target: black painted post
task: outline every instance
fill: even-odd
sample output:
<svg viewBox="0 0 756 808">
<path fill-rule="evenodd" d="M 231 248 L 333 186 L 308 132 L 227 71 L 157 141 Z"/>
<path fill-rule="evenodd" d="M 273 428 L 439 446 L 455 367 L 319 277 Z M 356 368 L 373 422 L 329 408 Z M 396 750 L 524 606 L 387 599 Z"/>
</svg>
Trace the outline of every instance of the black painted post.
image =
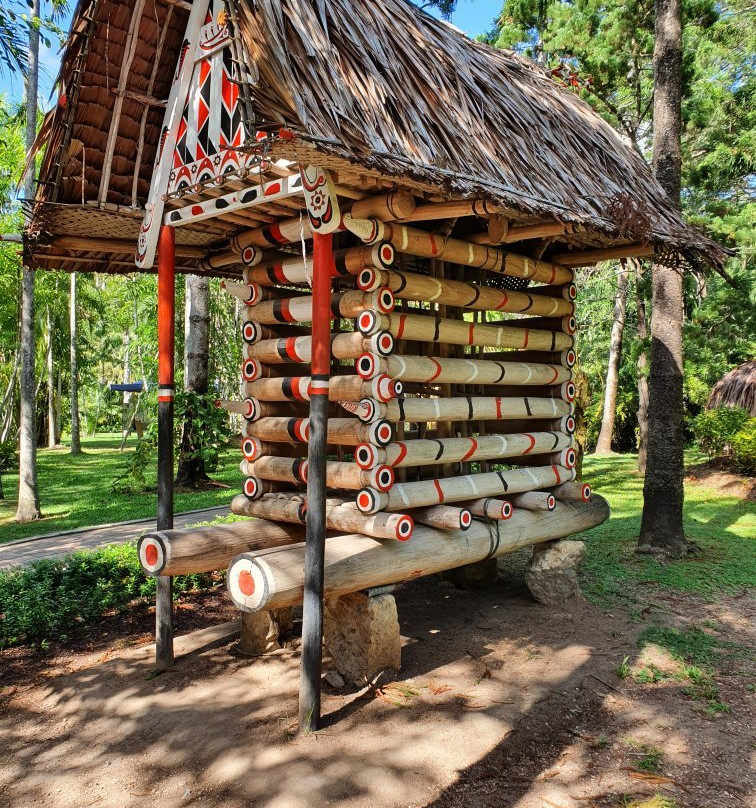
<svg viewBox="0 0 756 808">
<path fill-rule="evenodd" d="M 158 468 L 157 495 L 157 530 L 173 529 L 173 454 L 175 315 L 175 234 L 172 227 L 161 226 L 158 251 Z M 169 669 L 174 663 L 172 581 L 171 576 L 159 576 L 157 580 L 156 603 L 156 664 L 159 669 Z"/>
</svg>

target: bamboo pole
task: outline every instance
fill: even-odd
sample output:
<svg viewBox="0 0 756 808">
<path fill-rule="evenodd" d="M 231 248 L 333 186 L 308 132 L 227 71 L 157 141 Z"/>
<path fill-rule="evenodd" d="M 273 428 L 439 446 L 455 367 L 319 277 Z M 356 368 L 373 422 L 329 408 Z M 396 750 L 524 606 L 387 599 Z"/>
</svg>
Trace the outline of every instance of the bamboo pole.
<svg viewBox="0 0 756 808">
<path fill-rule="evenodd" d="M 573 267 L 588 266 L 599 262 L 631 257 L 650 257 L 656 253 L 653 245 L 638 243 L 612 247 L 579 251 L 566 252 L 553 256 L 553 260 L 561 262 L 566 266 Z"/>
<path fill-rule="evenodd" d="M 257 520 L 248 522 L 191 527 L 184 529 L 155 531 L 144 534 L 138 541 L 137 550 L 139 561 L 145 573 L 152 577 L 191 574 L 225 569 L 233 558 L 240 553 L 300 542 L 304 539 L 303 531 L 293 526 Z M 247 502 L 245 495 L 238 495 L 233 502 L 240 498 Z"/>
<path fill-rule="evenodd" d="M 387 465 L 378 465 L 369 469 L 363 469 L 354 463 L 334 461 L 326 461 L 326 482 L 328 487 L 349 490 L 359 490 L 364 487 L 373 487 L 380 491 L 388 491 L 394 483 L 394 471 Z M 265 480 L 294 483 L 306 483 L 308 479 L 308 463 L 304 458 L 298 457 L 294 459 L 274 456 L 261 456 L 252 461 L 243 459 L 240 464 L 240 470 L 244 475 Z"/>
<path fill-rule="evenodd" d="M 509 501 L 493 498 L 480 498 L 458 504 L 468 509 L 472 515 L 488 519 L 503 521 L 510 519 L 513 513 L 513 509 L 512 505 Z"/>
<path fill-rule="evenodd" d="M 416 201 L 413 195 L 408 191 L 396 188 L 387 194 L 368 197 L 354 202 L 351 208 L 351 215 L 356 218 L 374 218 L 383 221 L 403 220 L 412 215 L 416 208 Z"/>
<path fill-rule="evenodd" d="M 468 475 L 443 479 L 426 480 L 394 485 L 387 493 L 371 488 L 360 490 L 356 500 L 358 508 L 364 513 L 374 513 L 378 511 L 394 511 L 490 496 L 507 495 L 554 486 L 574 479 L 575 471 L 558 466 L 528 468 Z"/>
<path fill-rule="evenodd" d="M 328 396 L 331 401 L 358 401 L 364 397 L 370 397 L 385 402 L 401 394 L 403 388 L 401 382 L 393 380 L 384 374 L 366 381 L 357 376 L 337 376 L 331 377 Z M 306 376 L 259 379 L 246 382 L 246 394 L 261 401 L 310 401 L 311 377 Z"/>
<path fill-rule="evenodd" d="M 328 443 L 344 446 L 356 446 L 361 443 L 367 442 L 377 446 L 385 446 L 392 440 L 393 428 L 387 420 L 379 419 L 369 423 L 363 423 L 354 418 L 329 418 L 327 438 Z M 309 439 L 309 418 L 265 417 L 255 422 L 247 424 L 245 430 L 247 436 L 254 438 L 275 442 L 296 442 L 307 443 Z"/>
<path fill-rule="evenodd" d="M 533 286 L 529 287 L 528 292 L 536 296 L 543 296 L 553 298 L 561 298 L 574 304 L 577 298 L 577 285 L 573 282 L 556 286 L 547 285 L 539 286 Z"/>
<path fill-rule="evenodd" d="M 267 364 L 281 364 L 291 362 L 310 363 L 312 339 L 309 335 L 276 339 L 264 340 L 251 344 L 244 343 L 244 357 L 255 359 Z M 331 346 L 332 356 L 337 359 L 356 359 L 366 352 L 387 356 L 393 352 L 395 345 L 394 339 L 388 332 L 380 331 L 367 338 L 359 332 L 332 333 Z"/>
<path fill-rule="evenodd" d="M 571 436 L 554 432 L 536 432 L 510 435 L 481 435 L 476 437 L 444 438 L 433 440 L 408 440 L 401 442 L 393 442 L 382 448 L 366 443 L 358 445 L 354 452 L 355 463 L 366 469 L 385 464 L 393 468 L 432 465 L 436 463 L 449 463 L 499 459 L 533 454 L 558 452 L 569 447 L 572 441 Z"/>
<path fill-rule="evenodd" d="M 381 330 L 390 332 L 394 338 L 425 342 L 487 347 L 557 351 L 572 347 L 574 340 L 570 335 L 554 331 L 546 331 L 523 327 L 501 326 L 438 318 L 423 315 L 399 313 L 381 314 L 371 311 L 363 311 L 356 319 L 357 329 L 367 337 Z"/>
<path fill-rule="evenodd" d="M 366 267 L 357 275 L 357 285 L 366 292 L 382 287 L 388 287 L 398 299 L 406 300 L 438 302 L 475 310 L 493 310 L 521 314 L 552 317 L 571 315 L 574 310 L 573 304 L 560 293 L 553 296 L 520 291 L 510 291 L 458 281 L 441 279 L 412 273 Z M 543 287 L 551 289 L 556 287 Z"/>
<path fill-rule="evenodd" d="M 264 325 L 306 322 L 312 322 L 312 297 L 308 296 L 295 297 L 264 301 L 248 307 L 249 317 L 256 322 Z M 385 287 L 372 292 L 352 291 L 332 295 L 330 313 L 332 318 L 346 317 L 353 318 L 366 311 L 374 311 L 387 314 L 394 310 L 394 295 Z"/>
<path fill-rule="evenodd" d="M 582 482 L 573 481 L 565 483 L 561 485 L 550 489 L 550 493 L 554 495 L 557 500 L 567 502 L 588 502 L 591 498 L 592 494 L 590 485 Z"/>
<path fill-rule="evenodd" d="M 551 285 L 569 283 L 573 278 L 572 270 L 564 266 L 523 256 L 503 250 L 424 231 L 398 224 L 383 223 L 375 219 L 358 220 L 346 214 L 343 220 L 345 227 L 367 244 L 388 241 L 400 252 L 421 257 L 442 259 L 453 263 L 480 268 L 490 272 L 528 279 L 537 282 Z"/>
<path fill-rule="evenodd" d="M 509 495 L 508 498 L 514 508 L 521 508 L 533 511 L 553 511 L 556 506 L 556 499 L 551 493 L 540 491 L 530 491 L 518 494 Z"/>
<path fill-rule="evenodd" d="M 369 379 L 383 373 L 406 382 L 471 384 L 554 385 L 571 380 L 572 372 L 566 367 L 551 364 L 506 362 L 466 359 L 459 359 L 393 355 L 385 358 L 374 352 L 365 352 L 356 361 L 355 368 L 360 378 Z"/>
<path fill-rule="evenodd" d="M 466 508 L 441 505 L 414 509 L 409 512 L 416 523 L 446 531 L 450 530 L 463 531 L 468 530 L 472 523 L 472 513 Z"/>
<path fill-rule="evenodd" d="M 485 432 L 509 435 L 527 431 L 542 431 L 563 433 L 572 436 L 575 431 L 575 417 L 570 414 L 554 420 L 545 419 L 525 420 L 491 421 L 484 424 Z"/>
<path fill-rule="evenodd" d="M 485 351 L 481 356 L 488 361 L 521 362 L 529 363 L 530 362 L 561 365 L 567 368 L 572 368 L 575 364 L 578 357 L 574 348 L 568 348 L 558 352 L 551 352 L 520 350 L 502 351 Z"/>
<path fill-rule="evenodd" d="M 410 515 L 397 513 L 379 513 L 369 516 L 362 514 L 353 503 L 343 499 L 329 498 L 326 502 L 326 524 L 329 530 L 335 530 L 359 533 L 374 538 L 407 541 L 411 538 L 414 530 L 414 521 Z M 231 509 L 234 514 L 300 525 L 304 525 L 306 516 L 306 503 L 301 495 L 288 496 L 280 494 L 267 495 L 256 501 L 250 501 L 243 495 L 238 495 L 232 500 Z"/>
<path fill-rule="evenodd" d="M 452 200 L 440 202 L 434 202 L 418 205 L 413 212 L 399 220 L 403 222 L 427 221 L 441 219 L 453 219 L 466 216 L 487 217 L 502 211 L 501 207 L 482 200 Z M 353 208 L 351 212 L 354 218 L 379 218 L 381 217 L 359 216 L 359 209 Z"/>
<path fill-rule="evenodd" d="M 565 334 L 574 335 L 577 330 L 577 322 L 574 315 L 568 315 L 561 318 L 538 317 L 526 321 L 522 320 L 508 321 L 518 323 L 526 323 L 528 327 L 550 331 L 560 331 Z"/>
<path fill-rule="evenodd" d="M 306 446 L 297 443 L 281 442 L 278 443 L 274 442 L 262 441 L 254 437 L 245 436 L 242 440 L 241 445 L 242 456 L 248 461 L 252 462 L 264 456 L 291 457 L 302 457 L 306 452 Z"/>
<path fill-rule="evenodd" d="M 330 598 L 369 588 L 405 581 L 512 552 L 523 547 L 560 538 L 589 529 L 605 521 L 609 515 L 609 507 L 602 497 L 595 497 L 588 503 L 559 503 L 553 512 L 533 512 L 518 509 L 504 526 L 475 521 L 467 532 L 446 532 L 423 526 L 416 526 L 411 542 L 400 546 L 397 542 L 383 543 L 352 535 L 332 537 L 326 541 L 324 592 Z M 235 606 L 246 613 L 295 606 L 302 601 L 304 548 L 301 544 L 289 548 L 241 554 L 232 561 L 227 576 L 228 589 Z"/>
<path fill-rule="evenodd" d="M 253 422 L 265 418 L 280 416 L 282 409 L 280 404 L 264 402 L 254 398 L 248 397 L 241 402 L 220 400 L 216 401 L 216 405 L 230 412 L 242 415 L 247 422 Z"/>
<path fill-rule="evenodd" d="M 242 339 L 247 344 L 254 344 L 264 339 L 278 339 L 287 338 L 293 336 L 300 336 L 307 335 L 309 329 L 303 326 L 288 325 L 284 326 L 278 325 L 274 327 L 260 324 L 252 320 L 246 320 L 242 326 Z"/>
<path fill-rule="evenodd" d="M 399 398 L 390 401 L 362 400 L 344 408 L 367 423 L 377 419 L 384 419 L 391 422 L 420 422 L 497 420 L 554 419 L 572 414 L 569 403 L 558 398 L 514 397 L 457 397 L 445 399 L 431 398 Z"/>
<path fill-rule="evenodd" d="M 519 456 L 513 457 L 508 460 L 508 465 L 527 466 L 533 466 L 554 465 L 563 466 L 570 469 L 574 468 L 576 464 L 576 451 L 571 445 L 552 453 L 535 451 L 525 456 Z M 571 444 L 573 441 L 572 436 L 566 436 Z"/>
</svg>

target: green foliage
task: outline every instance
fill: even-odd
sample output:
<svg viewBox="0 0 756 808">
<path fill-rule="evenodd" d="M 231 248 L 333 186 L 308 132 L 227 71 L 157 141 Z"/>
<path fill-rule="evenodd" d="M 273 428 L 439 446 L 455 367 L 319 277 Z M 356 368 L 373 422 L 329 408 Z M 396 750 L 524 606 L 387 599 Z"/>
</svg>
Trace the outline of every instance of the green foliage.
<svg viewBox="0 0 756 808">
<path fill-rule="evenodd" d="M 14 470 L 18 468 L 18 452 L 15 441 L 7 441 L 0 444 L 0 472 Z"/>
<path fill-rule="evenodd" d="M 221 453 L 231 434 L 227 412 L 215 405 L 215 397 L 208 394 L 202 395 L 192 392 L 182 392 L 175 395 L 174 412 L 174 446 L 177 463 L 184 459 L 202 458 L 206 471 L 215 471 L 219 465 Z M 125 466 L 113 481 L 113 491 L 124 494 L 140 493 L 149 489 L 147 478 L 148 471 L 155 465 L 157 449 L 157 419 L 153 417 L 143 437 L 137 443 Z M 182 438 L 182 431 L 185 423 L 189 425 L 192 449 L 186 450 Z"/>
<path fill-rule="evenodd" d="M 718 457 L 726 453 L 730 455 L 733 439 L 750 418 L 746 409 L 723 406 L 710 410 L 703 410 L 695 419 L 693 423 L 693 429 L 698 447 L 711 458 Z"/>
<path fill-rule="evenodd" d="M 642 646 L 648 643 L 653 643 L 667 650 L 673 658 L 681 662 L 700 667 L 719 667 L 726 660 L 742 656 L 746 653 L 746 649 L 735 643 L 722 640 L 696 627 L 680 629 L 658 626 L 653 626 L 643 630 L 638 642 Z M 701 678 L 694 675 L 692 679 Z"/>
<path fill-rule="evenodd" d="M 155 596 L 155 579 L 146 577 L 140 567 L 134 544 L 108 546 L 92 551 L 81 551 L 60 559 L 43 559 L 10 571 L 0 571 L 0 648 L 21 644 L 34 644 L 65 639 L 65 634 L 75 627 L 93 624 L 109 611 L 123 609 L 134 600 Z M 216 584 L 208 573 L 174 577 L 174 593 L 209 588 Z"/>
<path fill-rule="evenodd" d="M 749 418 L 732 438 L 731 444 L 734 467 L 741 472 L 752 475 L 756 474 L 756 418 Z"/>
</svg>

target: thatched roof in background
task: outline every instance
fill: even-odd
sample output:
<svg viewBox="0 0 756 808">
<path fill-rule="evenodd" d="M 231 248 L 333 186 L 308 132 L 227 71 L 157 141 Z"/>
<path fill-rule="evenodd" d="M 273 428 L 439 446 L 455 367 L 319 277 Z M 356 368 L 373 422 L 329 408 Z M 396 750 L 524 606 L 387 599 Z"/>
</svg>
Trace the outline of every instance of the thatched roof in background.
<svg viewBox="0 0 756 808">
<path fill-rule="evenodd" d="M 725 406 L 745 408 L 752 417 L 756 417 L 756 360 L 746 362 L 725 374 L 714 386 L 707 403 L 707 408 L 712 409 Z"/>
<path fill-rule="evenodd" d="M 652 241 L 658 250 L 674 250 L 718 265 L 723 251 L 685 224 L 643 161 L 589 106 L 525 58 L 476 43 L 403 0 L 235 0 L 242 36 L 249 58 L 254 118 L 247 131 L 284 126 L 298 134 L 292 144 L 272 139 L 272 155 L 317 162 L 354 176 L 358 188 L 361 176 L 382 177 L 427 198 L 487 199 L 505 207 L 521 222 L 550 220 L 584 225 L 579 232 L 554 242 L 552 250 Z M 109 209 L 108 236 L 129 239 L 145 203 L 168 94 L 188 16 L 186 0 L 79 0 L 60 72 L 61 100 L 46 122 L 43 137 L 47 144 L 32 234 L 86 233 L 93 208 Z M 239 224 L 217 219 L 177 230 L 178 243 L 222 242 Z M 125 77 L 120 118 L 114 114 L 121 69 L 129 50 L 130 29 L 133 33 L 134 56 Z M 107 146 L 113 119 L 117 121 L 111 159 Z"/>
</svg>

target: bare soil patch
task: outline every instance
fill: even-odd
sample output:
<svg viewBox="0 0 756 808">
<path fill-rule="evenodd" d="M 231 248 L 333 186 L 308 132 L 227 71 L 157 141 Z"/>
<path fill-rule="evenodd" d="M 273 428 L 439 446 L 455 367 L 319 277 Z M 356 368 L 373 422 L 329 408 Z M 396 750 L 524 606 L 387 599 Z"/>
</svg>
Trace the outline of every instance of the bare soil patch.
<svg viewBox="0 0 756 808">
<path fill-rule="evenodd" d="M 738 655 L 719 667 L 716 682 L 730 711 L 707 715 L 673 677 L 677 664 L 662 648 L 638 649 L 637 636 L 655 620 L 678 628 L 703 624 L 711 634 L 752 646 L 754 603 L 743 595 L 714 604 L 655 592 L 640 622 L 603 612 L 583 600 L 555 610 L 532 602 L 510 558 L 498 583 L 487 592 L 463 592 L 435 577 L 415 581 L 396 592 L 403 637 L 403 670 L 358 693 L 324 688 L 325 729 L 307 737 L 295 737 L 299 656 L 297 645 L 256 660 L 239 657 L 229 645 L 181 660 L 173 670 L 160 676 L 127 645 L 148 640 L 150 614 L 106 619 L 83 647 L 24 662 L 25 678 L 12 668 L 0 701 L 0 788 L 6 808 L 27 808 L 41 803 L 53 808 L 160 806 L 208 808 L 400 808 L 615 808 L 658 793 L 683 808 L 738 808 L 749 804 L 754 795 L 749 760 L 754 724 L 747 658 Z M 178 615 L 182 630 L 225 616 L 224 596 L 209 596 Z M 616 675 L 623 662 L 632 670 L 669 667 L 669 677 L 645 683 Z"/>
<path fill-rule="evenodd" d="M 746 501 L 756 501 L 756 477 L 738 474 L 729 469 L 725 458 L 717 458 L 706 462 L 688 467 L 686 481 L 691 483 L 709 488 L 721 495 L 734 497 Z"/>
</svg>

